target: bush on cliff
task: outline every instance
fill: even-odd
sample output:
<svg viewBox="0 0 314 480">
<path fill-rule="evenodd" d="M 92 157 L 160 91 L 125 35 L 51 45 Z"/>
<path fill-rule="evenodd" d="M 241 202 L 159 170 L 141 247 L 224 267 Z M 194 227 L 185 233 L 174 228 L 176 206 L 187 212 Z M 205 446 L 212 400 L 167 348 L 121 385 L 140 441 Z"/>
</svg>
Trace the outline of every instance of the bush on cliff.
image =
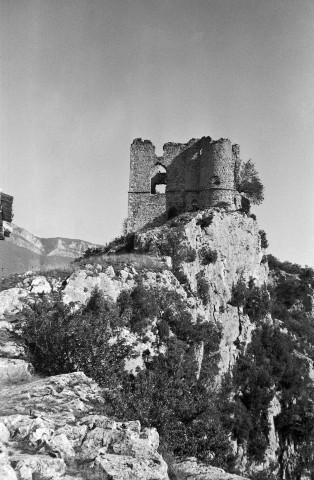
<svg viewBox="0 0 314 480">
<path fill-rule="evenodd" d="M 281 454 L 287 449 L 287 445 L 294 445 L 293 461 L 289 467 L 290 471 L 281 471 L 280 476 L 289 475 L 293 478 L 301 478 L 301 474 L 312 465 L 314 459 L 309 447 L 314 441 L 314 418 L 313 414 L 314 394 L 313 384 L 309 377 L 309 357 L 313 359 L 314 332 L 313 321 L 304 302 L 309 284 L 301 277 L 280 277 L 277 283 L 267 291 L 265 287 L 257 288 L 251 280 L 247 285 L 242 279 L 234 286 L 231 304 L 243 309 L 243 313 L 247 313 L 256 327 L 246 351 L 241 353 L 236 362 L 232 375 L 226 378 L 223 386 L 221 402 L 224 426 L 229 429 L 240 444 L 245 442 L 249 459 L 253 461 L 262 462 L 268 445 L 269 422 L 268 413 L 271 402 L 275 394 L 280 401 L 281 411 L 275 418 L 275 424 L 279 439 Z M 263 322 L 266 313 L 271 311 L 273 318 L 280 320 L 280 328 L 278 320 L 271 324 Z M 227 398 L 231 401 L 223 400 Z"/>
<path fill-rule="evenodd" d="M 118 335 L 122 320 L 119 316 L 115 305 L 105 300 L 101 292 L 95 290 L 87 304 L 74 313 L 71 306 L 64 304 L 59 294 L 54 295 L 52 301 L 43 296 L 30 305 L 24 312 L 25 318 L 22 324 L 22 332 L 29 350 L 32 363 L 37 372 L 46 375 L 54 375 L 82 370 L 87 375 L 92 377 L 100 383 L 114 382 L 123 366 L 123 360 L 127 354 L 128 348 Z M 110 346 L 107 341 L 117 334 L 117 340 L 115 344 Z"/>
<path fill-rule="evenodd" d="M 258 287 L 254 285 L 254 280 L 251 278 L 247 285 L 241 277 L 236 284 L 232 286 L 232 296 L 229 302 L 232 306 L 235 306 L 243 309 L 243 313 L 248 315 L 251 321 L 256 323 L 262 320 L 265 316 L 270 310 L 270 303 L 269 294 L 265 285 Z"/>
<path fill-rule="evenodd" d="M 51 375 L 81 370 L 104 386 L 105 406 L 99 407 L 103 413 L 113 415 L 120 420 L 140 420 L 143 426 L 153 426 L 158 429 L 163 447 L 178 456 L 196 456 L 201 459 L 221 466 L 225 465 L 227 458 L 231 458 L 228 433 L 221 423 L 216 394 L 207 389 L 217 372 L 220 332 L 214 325 L 199 321 L 193 324 L 191 315 L 187 309 L 184 301 L 177 292 L 145 287 L 141 281 L 133 291 L 121 294 L 116 305 L 105 300 L 101 292 L 95 290 L 86 306 L 74 312 L 71 307 L 63 304 L 60 297 L 55 295 L 52 301 L 48 301 L 44 295 L 28 308 L 22 328 L 36 370 L 46 375 Z M 146 368 L 135 375 L 124 372 L 124 361 L 130 350 L 119 337 L 120 328 L 126 326 L 141 334 L 145 332 L 147 319 L 156 320 L 157 348 L 163 343 L 163 353 L 153 357 L 148 350 L 142 353 Z M 197 379 L 198 366 L 195 361 L 194 350 L 203 341 L 205 353 L 201 375 Z"/>
<path fill-rule="evenodd" d="M 264 187 L 260 180 L 258 173 L 252 160 L 249 160 L 243 164 L 240 173 L 240 177 L 238 185 L 237 190 L 245 196 L 251 203 L 256 204 L 260 204 L 264 199 Z"/>
</svg>

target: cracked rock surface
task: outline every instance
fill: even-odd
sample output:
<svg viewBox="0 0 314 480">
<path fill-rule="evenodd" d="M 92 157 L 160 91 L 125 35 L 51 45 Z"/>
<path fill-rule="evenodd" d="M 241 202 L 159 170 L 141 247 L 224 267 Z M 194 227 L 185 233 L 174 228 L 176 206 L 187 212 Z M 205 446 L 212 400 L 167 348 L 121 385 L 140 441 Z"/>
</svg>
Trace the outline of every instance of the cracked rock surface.
<svg viewBox="0 0 314 480">
<path fill-rule="evenodd" d="M 159 436 L 155 429 L 142 428 L 139 421 L 117 422 L 105 416 L 93 413 L 95 404 L 101 405 L 102 401 L 101 390 L 98 385 L 81 372 L 77 372 L 37 380 L 20 385 L 3 388 L 0 393 L 0 480 L 64 479 L 81 480 L 92 478 L 119 480 L 168 480 L 167 465 L 157 450 L 159 443 Z"/>
</svg>

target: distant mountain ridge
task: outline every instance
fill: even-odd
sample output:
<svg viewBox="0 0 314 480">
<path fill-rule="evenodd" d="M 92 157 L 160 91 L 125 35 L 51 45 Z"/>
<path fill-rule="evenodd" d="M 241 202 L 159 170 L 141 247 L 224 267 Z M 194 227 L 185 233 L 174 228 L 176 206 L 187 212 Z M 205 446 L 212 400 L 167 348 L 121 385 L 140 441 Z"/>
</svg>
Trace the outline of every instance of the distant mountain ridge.
<svg viewBox="0 0 314 480">
<path fill-rule="evenodd" d="M 64 268 L 68 267 L 73 259 L 82 255 L 85 250 L 99 246 L 98 245 L 85 241 L 77 239 L 71 239 L 58 237 L 54 238 L 42 238 L 35 236 L 26 230 L 12 223 L 13 231 L 10 237 L 4 241 L 0 241 L 0 278 L 15 273 L 21 273 L 29 270 L 36 271 L 54 268 Z"/>
<path fill-rule="evenodd" d="M 75 258 L 83 254 L 83 252 L 89 248 L 97 247 L 98 245 L 83 240 L 58 237 L 52 238 L 42 238 L 35 236 L 26 230 L 12 223 L 13 231 L 8 241 L 15 245 L 26 248 L 37 254 L 48 256 L 56 256 L 54 255 L 65 257 Z"/>
</svg>

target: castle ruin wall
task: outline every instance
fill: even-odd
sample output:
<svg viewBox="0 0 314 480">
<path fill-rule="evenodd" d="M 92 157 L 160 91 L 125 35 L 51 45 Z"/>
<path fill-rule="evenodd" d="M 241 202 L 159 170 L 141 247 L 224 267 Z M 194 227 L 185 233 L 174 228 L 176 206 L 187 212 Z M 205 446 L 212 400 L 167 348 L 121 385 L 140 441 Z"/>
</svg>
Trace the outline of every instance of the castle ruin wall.
<svg viewBox="0 0 314 480">
<path fill-rule="evenodd" d="M 129 197 L 128 210 L 128 231 L 135 231 L 146 225 L 159 225 L 167 219 L 167 212 L 174 207 L 177 213 L 198 209 L 205 209 L 224 203 L 231 209 L 240 208 L 241 198 L 236 189 L 237 178 L 240 166 L 239 151 L 239 146 L 231 143 L 229 139 L 221 139 L 215 142 L 208 136 L 201 139 L 192 139 L 186 143 L 166 143 L 163 148 L 163 155 L 159 158 L 155 152 L 155 147 L 149 140 L 135 139 L 131 145 Z M 156 187 L 164 186 L 162 193 Z"/>
</svg>

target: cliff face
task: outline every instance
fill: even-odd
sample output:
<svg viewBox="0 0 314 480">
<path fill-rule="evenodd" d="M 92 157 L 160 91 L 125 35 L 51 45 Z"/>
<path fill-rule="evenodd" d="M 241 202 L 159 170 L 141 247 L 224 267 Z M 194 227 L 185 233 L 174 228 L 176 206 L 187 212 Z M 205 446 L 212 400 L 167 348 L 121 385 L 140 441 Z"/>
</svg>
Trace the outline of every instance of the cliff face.
<svg viewBox="0 0 314 480">
<path fill-rule="evenodd" d="M 233 287 L 241 280 L 247 282 L 252 278 L 256 286 L 260 286 L 266 283 L 268 272 L 267 263 L 263 262 L 264 251 L 262 247 L 257 223 L 254 219 L 237 212 L 230 213 L 217 209 L 210 209 L 201 213 L 189 214 L 175 219 L 160 227 L 141 232 L 136 235 L 136 249 L 140 252 L 145 252 L 162 255 L 167 254 L 172 256 L 173 270 L 187 292 L 195 320 L 199 317 L 206 321 L 221 325 L 223 336 L 220 350 L 221 354 L 221 373 L 226 372 L 233 365 L 238 352 L 238 344 L 247 344 L 250 340 L 250 333 L 252 326 L 247 316 L 242 313 L 238 308 L 230 305 Z"/>
<path fill-rule="evenodd" d="M 279 429 L 283 418 L 299 422 L 304 412 L 309 415 L 306 428 L 311 424 L 311 402 L 306 399 L 308 388 L 313 388 L 305 384 L 307 369 L 312 385 L 314 356 L 312 348 L 314 333 L 310 339 L 314 280 L 306 271 L 302 275 L 276 270 L 269 274 L 258 226 L 255 219 L 237 212 L 227 212 L 218 208 L 204 211 L 184 214 L 169 221 L 162 226 L 139 232 L 135 235 L 135 254 L 92 258 L 77 265 L 77 270 L 65 280 L 56 281 L 42 278 L 34 278 L 29 274 L 22 276 L 16 288 L 0 293 L 0 325 L 3 341 L 8 345 L 0 350 L 3 372 L 2 378 L 8 379 L 11 369 L 13 377 L 19 368 L 23 374 L 29 367 L 25 354 L 19 345 L 13 346 L 7 341 L 14 328 L 14 313 L 22 309 L 24 298 L 42 293 L 61 292 L 65 303 L 75 302 L 79 305 L 86 304 L 95 286 L 102 291 L 105 298 L 116 305 L 121 293 L 129 294 L 140 285 L 151 292 L 155 291 L 164 293 L 175 292 L 191 315 L 192 322 L 219 326 L 222 334 L 219 347 L 219 374 L 214 377 L 218 380 L 241 361 L 240 353 L 247 352 L 252 356 L 243 359 L 247 364 L 254 363 L 255 350 L 249 350 L 253 344 L 257 345 L 257 355 L 261 350 L 256 339 L 265 326 L 269 328 L 267 340 L 274 341 L 272 334 L 281 335 L 280 341 L 286 350 L 278 360 L 280 367 L 277 374 L 282 374 L 288 359 L 292 366 L 290 370 L 298 375 L 303 397 L 299 403 L 298 391 L 289 392 L 286 386 L 287 403 L 283 403 L 280 382 L 270 378 L 269 401 L 261 414 L 269 427 L 266 440 L 267 445 L 262 460 L 251 460 L 249 449 L 249 440 L 234 441 L 234 451 L 238 458 L 237 466 L 241 472 L 263 472 L 274 467 L 278 480 L 293 475 L 295 459 L 302 458 L 302 451 L 293 436 L 284 436 Z M 146 323 L 145 331 L 140 334 L 127 325 L 123 325 L 123 334 L 133 353 L 125 362 L 125 369 L 134 373 L 137 366 L 144 371 L 147 365 L 143 359 L 148 352 L 151 359 L 165 352 L 157 325 L 158 319 L 150 317 Z M 277 310 L 256 322 L 243 313 L 243 308 L 234 302 L 234 287 L 240 283 L 263 287 L 267 282 L 272 300 L 277 302 Z M 179 478 L 192 478 L 202 474 L 204 479 L 219 478 L 218 472 L 206 470 L 192 458 L 175 466 Z M 206 350 L 204 342 L 198 336 L 190 351 L 198 362 L 198 377 L 209 366 L 204 361 L 216 362 Z M 249 389 L 255 385 L 248 369 L 244 384 L 235 385 L 234 394 L 241 405 L 243 391 L 246 396 Z M 268 352 L 259 368 L 270 375 L 267 367 L 272 360 L 272 351 Z M 170 326 L 170 338 L 175 337 L 174 322 Z M 247 416 L 253 415 L 249 408 L 245 411 Z M 120 464 L 122 459 L 112 458 Z M 257 388 L 263 388 L 257 380 Z M 303 427 L 296 423 L 296 429 Z M 147 304 L 152 300 L 147 296 Z"/>
</svg>

